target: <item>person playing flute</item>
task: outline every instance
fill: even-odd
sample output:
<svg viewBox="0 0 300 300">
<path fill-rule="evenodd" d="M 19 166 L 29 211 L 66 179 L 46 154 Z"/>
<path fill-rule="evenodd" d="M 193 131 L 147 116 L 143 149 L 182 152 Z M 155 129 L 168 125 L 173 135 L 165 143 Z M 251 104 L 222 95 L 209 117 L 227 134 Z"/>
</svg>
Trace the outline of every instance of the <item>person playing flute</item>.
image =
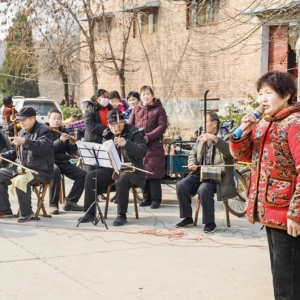
<svg viewBox="0 0 300 300">
<path fill-rule="evenodd" d="M 54 151 L 54 174 L 50 184 L 49 194 L 50 214 L 58 214 L 59 212 L 60 179 L 62 174 L 74 181 L 71 190 L 64 200 L 65 202 L 63 209 L 66 211 L 82 211 L 84 207 L 77 204 L 83 192 L 86 173 L 86 171 L 79 168 L 70 162 L 71 156 L 76 154 L 78 150 L 76 143 L 76 140 L 66 133 L 66 129 L 62 126 L 62 116 L 60 111 L 54 108 L 49 111 L 48 116 L 49 125 L 51 129 Z"/>
</svg>

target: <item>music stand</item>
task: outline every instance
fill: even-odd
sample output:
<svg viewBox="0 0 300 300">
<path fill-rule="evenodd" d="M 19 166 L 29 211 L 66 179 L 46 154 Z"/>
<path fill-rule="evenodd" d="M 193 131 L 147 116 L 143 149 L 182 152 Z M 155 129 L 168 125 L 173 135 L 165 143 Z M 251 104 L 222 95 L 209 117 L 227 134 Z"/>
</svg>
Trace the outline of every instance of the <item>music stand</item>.
<svg viewBox="0 0 300 300">
<path fill-rule="evenodd" d="M 92 208 L 94 204 L 94 220 L 91 222 L 96 226 L 100 220 L 105 226 L 107 230 L 108 228 L 100 207 L 97 192 L 97 173 L 98 167 L 111 167 L 109 156 L 108 156 L 106 147 L 100 144 L 93 143 L 89 142 L 84 142 L 78 141 L 77 143 L 78 149 L 84 164 L 90 165 L 94 165 L 96 168 L 95 187 L 95 199 L 83 216 L 78 222 L 77 227 L 78 227 L 82 220 L 88 213 Z"/>
</svg>

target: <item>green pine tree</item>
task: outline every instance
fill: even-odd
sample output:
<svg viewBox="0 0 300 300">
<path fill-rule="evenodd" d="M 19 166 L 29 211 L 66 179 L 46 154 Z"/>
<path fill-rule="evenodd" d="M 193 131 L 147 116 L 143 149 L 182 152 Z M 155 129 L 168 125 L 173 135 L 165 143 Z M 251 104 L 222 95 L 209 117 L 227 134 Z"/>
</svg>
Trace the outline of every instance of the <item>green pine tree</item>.
<svg viewBox="0 0 300 300">
<path fill-rule="evenodd" d="M 39 90 L 37 73 L 38 69 L 37 59 L 33 42 L 32 32 L 32 28 L 25 15 L 20 13 L 18 13 L 12 27 L 9 30 L 7 38 L 7 47 L 5 53 L 6 56 L 0 71 L 0 91 L 5 95 L 31 97 L 37 97 L 40 95 Z"/>
</svg>

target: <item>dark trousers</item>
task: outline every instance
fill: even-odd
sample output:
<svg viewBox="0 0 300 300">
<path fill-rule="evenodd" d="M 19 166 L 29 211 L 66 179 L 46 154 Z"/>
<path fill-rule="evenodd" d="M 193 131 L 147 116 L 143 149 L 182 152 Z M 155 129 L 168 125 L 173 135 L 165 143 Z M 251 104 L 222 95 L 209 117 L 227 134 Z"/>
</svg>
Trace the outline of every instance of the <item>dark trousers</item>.
<svg viewBox="0 0 300 300">
<path fill-rule="evenodd" d="M 288 234 L 287 231 L 268 227 L 266 227 L 267 236 L 268 240 L 272 274 L 273 276 L 273 282 L 274 296 L 276 300 L 293 300 L 300 299 L 300 236 L 294 237 Z"/>
<path fill-rule="evenodd" d="M 68 195 L 64 200 L 71 201 L 77 204 L 83 192 L 86 173 L 87 172 L 83 170 L 70 163 L 58 163 L 54 165 L 54 170 L 53 179 L 51 180 L 49 192 L 49 202 L 50 206 L 54 206 L 58 207 L 59 202 L 60 188 L 60 184 L 61 174 L 63 174 L 67 177 L 74 181 L 71 189 Z"/>
<path fill-rule="evenodd" d="M 31 186 L 38 183 L 42 183 L 49 182 L 52 178 L 49 173 L 45 173 L 39 172 L 39 174 L 32 174 L 34 178 L 27 184 L 27 191 L 25 192 L 17 188 L 15 188 L 16 193 L 18 198 L 19 205 L 20 215 L 26 215 L 32 213 L 31 196 Z M 4 211 L 8 210 L 11 206 L 10 204 L 8 190 L 8 186 L 11 185 L 11 179 L 17 176 L 17 166 L 6 168 L 0 170 L 0 211 Z"/>
<path fill-rule="evenodd" d="M 162 199 L 162 192 L 161 183 L 161 179 L 147 179 L 145 183 L 144 191 L 143 193 L 144 201 L 150 203 L 151 203 L 155 202 L 160 204 Z"/>
<path fill-rule="evenodd" d="M 214 195 L 216 192 L 216 184 L 213 182 L 200 182 L 200 176 L 196 174 L 191 174 L 178 182 L 176 185 L 176 190 L 177 196 L 179 203 L 180 213 L 180 217 L 183 218 L 192 217 L 191 196 L 197 193 L 199 198 L 201 202 L 202 210 L 202 224 L 207 224 L 215 222 L 214 207 Z"/>
<path fill-rule="evenodd" d="M 120 179 L 115 181 L 112 179 L 113 169 L 109 168 L 100 168 L 87 173 L 85 180 L 85 188 L 84 207 L 84 211 L 87 211 L 91 205 L 95 200 L 95 180 L 97 180 L 97 196 L 101 193 L 106 191 L 107 186 L 111 183 L 115 182 L 116 193 L 118 209 L 118 214 L 126 214 L 128 209 L 129 195 L 130 186 L 133 185 L 140 187 L 144 182 L 140 178 L 136 172 L 129 173 L 123 172 L 120 175 Z M 92 207 L 89 211 L 90 214 L 94 214 L 95 210 L 95 207 Z"/>
</svg>

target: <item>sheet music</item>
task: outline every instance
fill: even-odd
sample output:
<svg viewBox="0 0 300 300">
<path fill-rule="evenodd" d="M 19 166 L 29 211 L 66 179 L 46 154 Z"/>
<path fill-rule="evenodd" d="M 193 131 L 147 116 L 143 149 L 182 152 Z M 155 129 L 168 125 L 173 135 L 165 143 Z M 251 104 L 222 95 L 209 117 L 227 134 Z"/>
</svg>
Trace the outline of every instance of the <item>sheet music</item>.
<svg viewBox="0 0 300 300">
<path fill-rule="evenodd" d="M 121 162 L 113 140 L 109 140 L 101 144 L 91 142 L 87 142 L 77 141 L 77 145 L 83 161 L 83 164 L 90 165 L 98 165 L 102 167 L 114 168 L 115 172 L 119 173 L 121 166 Z M 95 151 L 96 157 L 95 159 L 94 151 Z"/>
</svg>

